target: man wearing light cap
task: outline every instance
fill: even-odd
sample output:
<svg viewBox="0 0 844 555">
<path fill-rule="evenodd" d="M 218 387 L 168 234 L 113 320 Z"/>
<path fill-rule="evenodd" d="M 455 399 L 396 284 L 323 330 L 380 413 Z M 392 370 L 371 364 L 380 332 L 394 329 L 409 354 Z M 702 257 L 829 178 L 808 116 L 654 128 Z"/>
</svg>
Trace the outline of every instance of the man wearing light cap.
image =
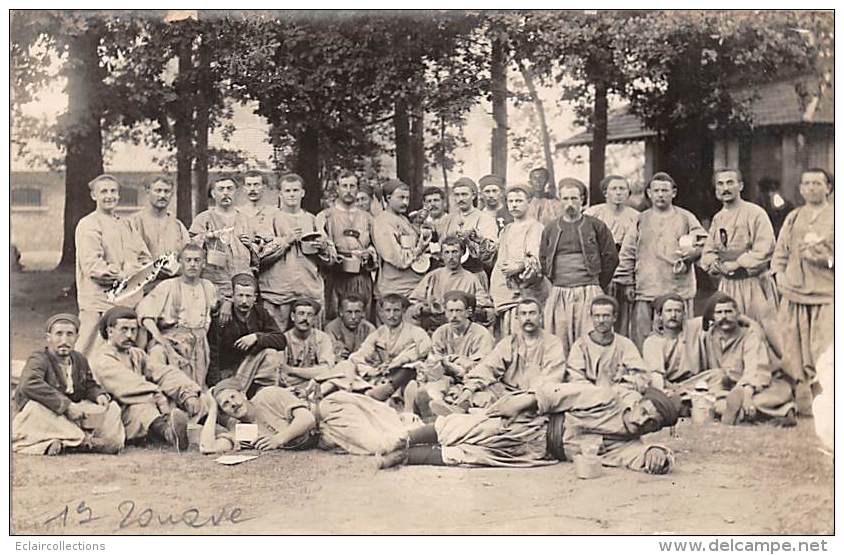
<svg viewBox="0 0 844 555">
<path fill-rule="evenodd" d="M 46 347 L 33 353 L 27 361 L 13 399 L 15 414 L 12 424 L 11 446 L 14 453 L 58 455 L 63 452 L 93 452 L 116 454 L 124 447 L 125 438 L 120 409 L 107 393 L 95 382 L 86 358 L 72 348 L 78 336 L 79 320 L 75 315 L 57 314 L 48 319 L 46 326 Z"/>
<path fill-rule="evenodd" d="M 674 455 L 669 447 L 659 444 L 645 444 L 640 437 L 675 424 L 678 417 L 678 401 L 653 388 L 649 388 L 638 398 L 625 403 L 613 388 L 579 383 L 558 383 L 542 382 L 527 391 L 513 393 L 503 397 L 483 413 L 469 414 L 454 414 L 437 418 L 435 422 L 412 431 L 396 446 L 396 450 L 382 459 L 381 468 L 402 464 L 459 466 L 528 467 L 551 465 L 593 450 L 603 466 L 618 467 L 654 474 L 666 474 L 674 467 Z"/>
<path fill-rule="evenodd" d="M 492 266 L 498 246 L 498 229 L 495 218 L 476 208 L 474 204 L 478 194 L 478 188 L 472 180 L 466 177 L 461 177 L 452 185 L 452 196 L 457 207 L 457 211 L 444 217 L 437 227 L 437 231 L 441 240 L 451 235 L 456 236 L 466 242 L 469 252 L 469 257 L 464 264 L 465 269 L 479 275 L 486 286 L 489 280 L 483 268 Z"/>
<path fill-rule="evenodd" d="M 187 449 L 187 427 L 188 415 L 179 408 L 173 408 L 172 402 L 184 408 L 192 415 L 200 414 L 201 406 L 199 401 L 200 387 L 178 368 L 153 365 L 144 351 L 134 346 L 139 327 L 136 312 L 128 307 L 117 306 L 106 312 L 100 321 L 99 332 L 106 342 L 92 358 L 91 363 L 94 377 L 120 406 L 127 440 L 150 437 L 163 441 L 181 450 Z"/>
<path fill-rule="evenodd" d="M 381 262 L 381 268 L 375 288 L 376 299 L 382 299 L 387 295 L 396 294 L 407 298 L 418 282 L 420 275 L 411 268 L 412 263 L 426 251 L 430 238 L 420 235 L 406 216 L 409 204 L 410 194 L 409 186 L 399 180 L 391 179 L 382 186 L 387 204 L 387 209 L 376 217 L 373 224 L 373 243 Z"/>
<path fill-rule="evenodd" d="M 114 305 L 108 299 L 108 292 L 113 285 L 130 276 L 151 260 L 150 254 L 140 235 L 133 231 L 128 221 L 118 217 L 115 213 L 119 200 L 120 183 L 115 176 L 104 174 L 95 178 L 88 184 L 91 196 L 96 203 L 96 210 L 80 220 L 75 231 L 76 259 L 76 281 L 80 326 L 77 344 L 79 352 L 90 358 L 99 342 L 97 331 L 97 325 L 102 314 Z M 136 295 L 124 300 L 122 304 L 133 305 L 140 301 L 141 294 L 140 290 Z"/>
</svg>

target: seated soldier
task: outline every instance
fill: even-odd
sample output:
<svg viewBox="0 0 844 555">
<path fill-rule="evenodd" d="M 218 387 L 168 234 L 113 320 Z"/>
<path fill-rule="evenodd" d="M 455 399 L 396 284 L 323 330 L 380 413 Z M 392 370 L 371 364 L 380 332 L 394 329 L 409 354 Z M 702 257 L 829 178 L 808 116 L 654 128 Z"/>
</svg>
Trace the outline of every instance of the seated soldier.
<svg viewBox="0 0 844 555">
<path fill-rule="evenodd" d="M 281 352 L 280 365 L 279 385 L 289 388 L 299 397 L 303 397 L 310 380 L 314 380 L 321 385 L 321 391 L 324 395 L 337 388 L 331 383 L 331 379 L 344 376 L 335 372 L 335 363 L 334 346 L 330 336 L 314 327 L 320 310 L 320 304 L 308 298 L 301 298 L 292 302 L 290 317 L 293 327 L 285 332 L 286 348 Z"/>
<path fill-rule="evenodd" d="M 164 441 L 180 450 L 188 448 L 187 430 L 188 416 L 181 409 L 172 407 L 171 400 L 188 411 L 191 416 L 199 414 L 201 407 L 199 396 L 201 392 L 200 387 L 177 368 L 153 364 L 146 353 L 135 345 L 139 327 L 135 311 L 126 307 L 117 306 L 107 311 L 100 320 L 99 333 L 106 342 L 95 354 L 91 361 L 92 372 L 95 378 L 120 406 L 127 440 L 151 437 Z"/>
<path fill-rule="evenodd" d="M 207 335 L 211 321 L 212 313 L 216 308 L 217 298 L 217 289 L 211 281 L 200 277 L 205 265 L 205 251 L 195 244 L 189 243 L 179 254 L 182 275 L 159 283 L 137 306 L 137 312 L 141 323 L 151 335 L 151 340 L 147 347 L 150 359 L 154 365 L 181 368 L 190 379 L 201 386 L 205 385 L 210 356 Z"/>
<path fill-rule="evenodd" d="M 445 311 L 447 323 L 439 327 L 432 336 L 432 349 L 418 376 L 418 387 L 416 381 L 411 381 L 405 389 L 405 410 L 412 411 L 416 407 L 416 412 L 424 418 L 430 416 L 430 406 L 437 406 L 439 412 L 448 411 L 447 407 L 443 407 L 443 400 L 454 402 L 462 391 L 463 379 L 467 372 L 492 351 L 494 344 L 492 334 L 484 327 L 470 320 L 476 304 L 473 295 L 460 291 L 449 291 L 444 296 Z"/>
<path fill-rule="evenodd" d="M 493 303 L 486 287 L 477 274 L 463 268 L 461 258 L 465 253 L 466 248 L 462 240 L 454 236 L 448 236 L 441 242 L 441 254 L 444 266 L 425 274 L 410 295 L 411 308 L 408 312 L 410 317 L 426 331 L 432 331 L 444 323 L 443 310 L 443 297 L 446 292 L 453 290 L 462 291 L 474 296 L 479 309 L 474 320 L 489 323 L 494 315 Z"/>
<path fill-rule="evenodd" d="M 702 331 L 703 356 L 701 368 L 707 371 L 705 377 L 710 394 L 715 396 L 715 412 L 726 425 L 765 419 L 775 419 L 775 423 L 786 426 L 795 426 L 796 407 L 791 387 L 780 370 L 771 365 L 768 345 L 759 324 L 744 328 L 739 325 L 739 314 L 736 301 L 724 293 L 716 292 L 710 299 L 704 312 Z"/>
<path fill-rule="evenodd" d="M 520 301 L 517 308 L 516 320 L 520 328 L 519 332 L 503 337 L 491 352 L 464 377 L 464 386 L 462 392 L 450 409 L 465 412 L 471 407 L 485 407 L 507 393 L 528 390 L 535 381 L 539 380 L 562 383 L 565 375 L 565 355 L 560 339 L 542 328 L 542 309 L 537 300 L 528 298 Z"/>
<path fill-rule="evenodd" d="M 236 425 L 250 423 L 257 425 L 257 438 L 251 446 L 260 450 L 283 449 L 304 449 L 314 445 L 316 420 L 305 402 L 299 399 L 289 390 L 276 386 L 264 387 L 248 400 L 241 390 L 238 380 L 227 379 L 220 382 L 212 389 L 206 402 L 210 408 L 200 435 L 200 451 L 208 455 L 240 448 L 240 443 L 236 437 Z M 227 432 L 217 433 L 218 422 L 225 428 Z M 224 414 L 218 416 L 218 405 Z"/>
<path fill-rule="evenodd" d="M 644 357 L 653 383 L 680 396 L 688 403 L 694 391 L 715 401 L 715 412 L 725 424 L 767 418 L 777 425 L 790 426 L 795 424 L 792 397 L 787 391 L 789 385 L 776 366 L 763 330 L 756 322 L 738 313 L 731 298 L 717 291 L 710 299 L 702 317 L 683 321 L 685 309 L 675 294 L 669 294 L 655 300 L 656 332 L 648 337 L 644 346 Z"/>
<path fill-rule="evenodd" d="M 360 348 L 366 338 L 375 330 L 375 326 L 365 319 L 366 315 L 365 311 L 366 303 L 359 296 L 349 294 L 340 300 L 339 316 L 326 325 L 325 332 L 332 338 L 335 356 L 338 361 L 347 360 L 351 354 Z"/>
<path fill-rule="evenodd" d="M 46 325 L 46 347 L 33 353 L 27 361 L 13 399 L 15 413 L 12 423 L 11 448 L 15 453 L 58 455 L 63 452 L 97 452 L 116 455 L 124 446 L 125 436 L 119 407 L 94 380 L 86 358 L 72 348 L 76 342 L 80 323 L 76 315 L 58 314 L 48 318 Z"/>
<path fill-rule="evenodd" d="M 335 369 L 337 373 L 348 377 L 342 381 L 342 389 L 354 391 L 366 391 L 366 395 L 381 401 L 385 401 L 398 394 L 395 404 L 401 405 L 405 386 L 416 376 L 417 367 L 427 358 L 431 348 L 431 341 L 423 329 L 404 321 L 404 314 L 407 306 L 405 298 L 397 294 L 388 294 L 381 298 L 379 303 L 380 317 L 383 324 L 367 337 L 362 346 L 345 361 L 338 364 Z M 353 375 L 354 381 L 348 381 Z"/>
<path fill-rule="evenodd" d="M 631 340 L 614 332 L 614 326 L 618 313 L 618 303 L 614 298 L 606 295 L 599 295 L 593 299 L 590 305 L 590 316 L 592 320 L 592 329 L 587 334 L 580 337 L 573 344 L 566 363 L 567 381 L 572 382 L 585 381 L 596 385 L 617 387 L 622 396 L 629 392 L 641 392 L 650 385 L 650 379 L 645 364 L 635 345 Z"/>
<path fill-rule="evenodd" d="M 257 373 L 259 384 L 268 379 L 267 385 L 276 385 L 278 362 L 277 351 L 285 349 L 286 341 L 274 320 L 264 308 L 257 304 L 257 281 L 251 274 L 241 273 L 232 277 L 233 309 L 231 318 L 224 324 L 217 315 L 213 319 L 208 335 L 210 350 L 210 365 L 206 383 L 209 387 L 236 374 Z"/>
<path fill-rule="evenodd" d="M 641 436 L 675 424 L 678 416 L 676 401 L 655 388 L 648 388 L 641 397 L 624 402 L 614 388 L 596 386 L 586 383 L 563 383 L 539 382 L 534 390 L 508 394 L 483 412 L 475 414 L 454 414 L 437 418 L 435 422 L 411 432 L 395 451 L 381 460 L 381 468 L 404 464 L 491 466 L 502 467 L 527 467 L 554 464 L 558 461 L 571 460 L 580 453 L 595 454 L 604 466 L 619 467 L 655 474 L 667 474 L 674 466 L 673 452 L 665 445 L 642 443 Z"/>
</svg>

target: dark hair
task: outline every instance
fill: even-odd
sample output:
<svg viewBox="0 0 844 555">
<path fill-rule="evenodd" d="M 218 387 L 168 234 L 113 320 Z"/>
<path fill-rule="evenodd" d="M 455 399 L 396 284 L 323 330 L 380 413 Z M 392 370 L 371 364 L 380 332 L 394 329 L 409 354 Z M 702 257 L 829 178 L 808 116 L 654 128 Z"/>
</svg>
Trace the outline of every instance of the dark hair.
<svg viewBox="0 0 844 555">
<path fill-rule="evenodd" d="M 619 175 L 611 174 L 603 178 L 600 182 L 600 188 L 603 194 L 606 195 L 608 187 L 611 182 L 616 180 L 620 180 L 624 181 L 627 186 L 629 192 L 632 193 L 632 190 L 628 179 L 624 177 Z"/>
<path fill-rule="evenodd" d="M 461 255 L 466 252 L 466 246 L 462 239 L 454 235 L 449 235 L 442 240 L 440 244 L 441 248 L 447 245 L 458 245 L 461 250 Z"/>
<path fill-rule="evenodd" d="M 670 301 L 678 302 L 682 304 L 685 310 L 685 302 L 681 296 L 675 293 L 667 293 L 656 298 L 653 302 L 653 308 L 655 313 L 661 314 L 663 308 L 666 303 Z M 686 315 L 690 317 L 692 315 Z"/>
<path fill-rule="evenodd" d="M 179 252 L 177 258 L 181 259 L 184 253 L 188 251 L 197 252 L 205 254 L 205 248 L 194 242 L 188 242 Z"/>
<path fill-rule="evenodd" d="M 651 184 L 655 181 L 666 181 L 671 183 L 674 190 L 677 190 L 677 186 L 675 181 L 668 173 L 664 172 L 658 172 L 652 176 L 645 188 L 646 191 L 650 189 Z"/>
<path fill-rule="evenodd" d="M 721 173 L 732 172 L 736 174 L 738 181 L 743 182 L 743 174 L 739 169 L 730 167 L 725 167 L 721 168 L 718 168 L 713 171 L 712 178 L 713 187 L 716 181 L 716 176 Z"/>
<path fill-rule="evenodd" d="M 230 181 L 235 184 L 235 188 L 239 187 L 239 182 L 235 176 L 230 174 L 223 174 L 218 176 L 211 180 L 211 185 L 209 188 L 209 192 L 213 191 L 216 185 L 217 184 L 224 181 Z"/>
<path fill-rule="evenodd" d="M 291 304 L 291 314 L 295 312 L 296 308 L 301 306 L 313 308 L 315 314 L 319 314 L 321 307 L 320 303 L 312 299 L 304 297 L 294 299 Z"/>
<path fill-rule="evenodd" d="M 443 296 L 443 305 L 445 306 L 448 302 L 455 301 L 462 302 L 465 308 L 474 311 L 476 304 L 476 300 L 475 296 L 464 291 L 452 290 L 447 292 Z"/>
<path fill-rule="evenodd" d="M 430 195 L 435 194 L 439 195 L 441 199 L 445 200 L 445 192 L 441 188 L 434 186 L 427 186 L 423 189 L 422 196 L 423 199 Z"/>
<path fill-rule="evenodd" d="M 382 307 L 387 303 L 392 304 L 399 304 L 402 308 L 403 312 L 407 308 L 408 304 L 408 299 L 404 296 L 395 293 L 391 293 L 386 295 L 379 300 L 379 306 Z"/>
<path fill-rule="evenodd" d="M 144 183 L 144 189 L 149 190 L 152 185 L 158 182 L 163 182 L 169 185 L 172 190 L 176 188 L 173 180 L 168 176 L 164 174 L 160 174 L 153 176 Z"/>
<path fill-rule="evenodd" d="M 733 305 L 736 310 L 738 310 L 738 305 L 734 298 L 727 294 L 719 291 L 716 291 L 709 299 L 706 304 L 703 313 L 703 326 L 706 331 L 709 327 L 709 326 L 714 320 L 714 312 L 717 305 L 720 304 L 729 303 Z"/>
<path fill-rule="evenodd" d="M 602 294 L 593 298 L 590 304 L 590 314 L 592 309 L 596 306 L 607 305 L 612 306 L 614 311 L 614 315 L 618 315 L 619 311 L 619 304 L 617 300 L 609 295 Z"/>
<path fill-rule="evenodd" d="M 341 298 L 341 299 L 339 304 L 341 308 L 344 303 L 357 303 L 361 304 L 365 307 L 366 304 L 363 298 L 358 295 L 354 294 L 347 294 Z"/>
<path fill-rule="evenodd" d="M 800 175 L 802 181 L 802 176 L 806 173 L 819 173 L 823 174 L 830 189 L 830 190 L 834 190 L 834 180 L 832 175 L 825 169 L 816 167 L 813 167 L 802 171 Z"/>
<path fill-rule="evenodd" d="M 233 291 L 236 286 L 251 286 L 257 293 L 258 289 L 258 283 L 256 279 L 252 274 L 243 272 L 237 274 L 232 277 L 231 281 Z"/>
<path fill-rule="evenodd" d="M 337 178 L 338 184 L 341 179 L 343 179 L 349 177 L 354 177 L 356 181 L 357 184 L 359 184 L 359 179 L 357 175 L 354 171 L 346 169 L 344 169 L 338 174 Z"/>
<path fill-rule="evenodd" d="M 267 182 L 266 181 L 264 173 L 258 170 L 248 170 L 244 175 L 244 183 L 246 178 L 255 177 L 260 177 L 263 183 Z"/>
</svg>

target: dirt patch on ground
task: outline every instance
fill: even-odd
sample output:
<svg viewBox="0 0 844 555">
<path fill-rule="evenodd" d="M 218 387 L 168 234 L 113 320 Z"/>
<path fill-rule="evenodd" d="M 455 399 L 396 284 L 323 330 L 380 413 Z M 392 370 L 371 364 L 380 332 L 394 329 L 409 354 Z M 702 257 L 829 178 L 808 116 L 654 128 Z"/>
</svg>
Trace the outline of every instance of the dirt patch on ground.
<svg viewBox="0 0 844 555">
<path fill-rule="evenodd" d="M 298 533 L 591 534 L 635 533 L 710 534 L 833 534 L 833 460 L 819 449 L 811 420 L 801 420 L 797 428 L 697 426 L 682 420 L 672 434 L 665 430 L 649 439 L 666 443 L 676 451 L 677 467 L 672 475 L 658 477 L 610 468 L 597 480 L 577 480 L 571 463 L 533 469 L 410 467 L 376 472 L 374 457 L 343 456 L 322 452 L 274 452 L 237 466 L 222 466 L 196 452 L 178 453 L 153 447 L 131 447 L 119 456 L 81 455 L 45 457 L 13 455 L 11 531 L 18 534 L 179 534 Z M 60 296 L 68 276 L 57 274 L 19 274 L 12 278 L 12 357 L 23 358 L 42 341 L 41 325 L 47 313 L 74 309 L 73 299 Z"/>
</svg>

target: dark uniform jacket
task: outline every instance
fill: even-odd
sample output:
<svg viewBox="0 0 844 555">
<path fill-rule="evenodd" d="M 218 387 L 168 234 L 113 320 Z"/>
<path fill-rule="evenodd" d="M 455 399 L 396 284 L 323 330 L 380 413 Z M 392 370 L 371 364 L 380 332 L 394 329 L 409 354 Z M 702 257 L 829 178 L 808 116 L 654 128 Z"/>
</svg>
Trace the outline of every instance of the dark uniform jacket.
<svg viewBox="0 0 844 555">
<path fill-rule="evenodd" d="M 88 361 L 80 352 L 71 351 L 73 391 L 68 396 L 66 375 L 60 364 L 59 358 L 46 348 L 34 352 L 27 361 L 21 375 L 20 383 L 15 392 L 14 401 L 16 411 L 22 410 L 29 400 L 38 402 L 57 414 L 64 414 L 71 402 L 79 402 L 85 400 L 96 402 L 99 395 L 109 395 L 94 380 Z"/>
</svg>

